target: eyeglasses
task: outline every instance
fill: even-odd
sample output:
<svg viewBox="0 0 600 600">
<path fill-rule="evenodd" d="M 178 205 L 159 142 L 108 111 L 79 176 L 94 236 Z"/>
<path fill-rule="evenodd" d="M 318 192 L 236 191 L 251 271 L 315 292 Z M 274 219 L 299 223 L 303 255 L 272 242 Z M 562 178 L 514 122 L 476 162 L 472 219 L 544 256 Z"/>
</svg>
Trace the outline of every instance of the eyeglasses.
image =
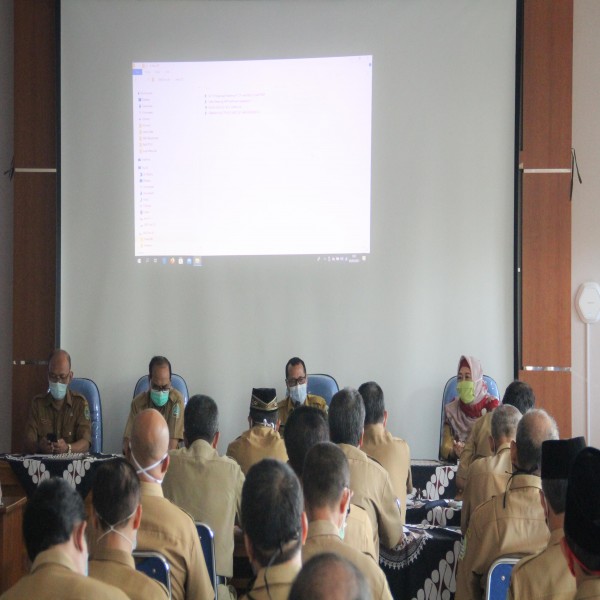
<svg viewBox="0 0 600 600">
<path fill-rule="evenodd" d="M 298 385 L 302 385 L 306 383 L 307 379 L 306 375 L 301 377 L 297 378 L 288 378 L 285 380 L 287 385 L 290 387 L 294 387 Z"/>
<path fill-rule="evenodd" d="M 156 391 L 160 391 L 162 392 L 167 391 L 171 389 L 171 384 L 166 384 L 161 386 L 153 383 L 151 383 L 151 389 Z"/>
<path fill-rule="evenodd" d="M 65 374 L 65 375 L 48 372 L 48 378 L 50 382 L 58 383 L 68 383 L 70 375 L 70 373 Z"/>
</svg>

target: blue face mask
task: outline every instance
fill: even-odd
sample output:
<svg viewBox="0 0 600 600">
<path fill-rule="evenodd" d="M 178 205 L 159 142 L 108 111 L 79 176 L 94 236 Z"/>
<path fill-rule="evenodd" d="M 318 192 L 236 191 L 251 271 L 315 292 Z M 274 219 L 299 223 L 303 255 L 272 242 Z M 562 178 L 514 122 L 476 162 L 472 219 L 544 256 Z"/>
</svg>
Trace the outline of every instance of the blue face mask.
<svg viewBox="0 0 600 600">
<path fill-rule="evenodd" d="M 50 392 L 52 396 L 55 400 L 63 400 L 66 395 L 68 384 L 57 382 L 49 382 L 49 386 Z"/>
<path fill-rule="evenodd" d="M 306 383 L 300 384 L 289 388 L 289 395 L 294 403 L 300 403 L 300 404 L 304 403 L 307 397 L 307 385 Z"/>
<path fill-rule="evenodd" d="M 163 407 L 167 403 L 169 396 L 169 390 L 160 391 L 152 389 L 150 392 L 150 396 L 153 403 L 158 407 Z"/>
</svg>

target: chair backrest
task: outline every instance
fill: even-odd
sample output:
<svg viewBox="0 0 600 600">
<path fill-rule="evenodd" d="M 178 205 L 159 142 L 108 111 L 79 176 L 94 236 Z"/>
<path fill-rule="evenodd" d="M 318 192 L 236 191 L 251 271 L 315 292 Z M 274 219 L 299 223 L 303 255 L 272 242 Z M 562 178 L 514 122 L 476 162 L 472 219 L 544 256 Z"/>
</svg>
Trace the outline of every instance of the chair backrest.
<svg viewBox="0 0 600 600">
<path fill-rule="evenodd" d="M 510 577 L 513 567 L 521 558 L 521 556 L 507 556 L 497 559 L 492 565 L 488 573 L 486 585 L 486 600 L 506 600 L 507 595 L 510 583 Z"/>
<path fill-rule="evenodd" d="M 209 576 L 215 592 L 215 598 L 217 593 L 217 579 L 216 564 L 214 544 L 214 533 L 208 525 L 200 522 L 195 522 L 206 564 Z"/>
<path fill-rule="evenodd" d="M 144 551 L 136 550 L 132 552 L 136 565 L 136 570 L 141 572 L 158 581 L 165 586 L 168 592 L 168 598 L 171 599 L 171 591 L 170 568 L 168 561 L 162 554 L 152 551 Z"/>
<path fill-rule="evenodd" d="M 91 379 L 83 378 L 73 378 L 69 385 L 71 390 L 84 396 L 87 400 L 90 412 L 91 430 L 91 439 L 90 452 L 98 453 L 102 452 L 103 440 L 102 413 L 100 394 L 97 385 Z"/>
<path fill-rule="evenodd" d="M 438 448 L 441 448 L 443 437 L 443 431 L 445 416 L 444 408 L 451 401 L 458 396 L 457 387 L 457 376 L 455 375 L 446 382 L 443 393 L 442 400 L 440 423 L 440 431 Z M 497 382 L 490 376 L 484 374 L 483 378 L 487 386 L 488 391 L 488 395 L 496 397 L 501 401 L 498 390 Z M 441 453 L 438 457 L 442 460 Z"/>
<path fill-rule="evenodd" d="M 339 389 L 337 382 L 332 376 L 325 374 L 308 374 L 308 385 L 307 390 L 309 394 L 321 396 L 327 403 L 329 405 L 333 396 Z"/>
<path fill-rule="evenodd" d="M 182 394 L 184 401 L 184 406 L 186 405 L 189 397 L 188 387 L 184 379 L 179 374 L 172 373 L 171 380 L 172 387 L 178 390 Z M 135 386 L 133 396 L 134 398 L 141 393 L 149 390 L 149 382 L 148 375 L 145 375 L 139 378 Z"/>
</svg>

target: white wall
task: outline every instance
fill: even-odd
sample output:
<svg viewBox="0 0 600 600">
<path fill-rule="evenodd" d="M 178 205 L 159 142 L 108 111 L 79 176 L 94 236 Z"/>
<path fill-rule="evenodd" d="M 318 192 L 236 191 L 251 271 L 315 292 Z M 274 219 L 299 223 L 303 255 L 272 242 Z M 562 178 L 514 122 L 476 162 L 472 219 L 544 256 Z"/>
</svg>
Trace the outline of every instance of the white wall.
<svg viewBox="0 0 600 600">
<path fill-rule="evenodd" d="M 575 184 L 572 208 L 572 297 L 574 301 L 579 285 L 586 281 L 600 282 L 600 50 L 600 3 L 596 0 L 575 0 L 574 9 L 573 130 L 573 146 L 576 150 L 582 178 L 584 185 Z M 586 369 L 586 326 L 578 319 L 573 302 L 572 321 L 572 395 L 573 435 L 586 435 L 585 401 L 587 376 Z M 600 323 L 589 326 L 590 363 L 590 398 L 592 410 L 590 445 L 600 446 Z"/>
<path fill-rule="evenodd" d="M 13 153 L 13 0 L 0 0 L 0 333 L 0 383 L 3 391 L 0 396 L 0 452 L 9 452 L 11 447 L 12 397 L 7 391 L 12 389 L 12 291 L 13 185 L 3 173 L 10 166 Z"/>
</svg>

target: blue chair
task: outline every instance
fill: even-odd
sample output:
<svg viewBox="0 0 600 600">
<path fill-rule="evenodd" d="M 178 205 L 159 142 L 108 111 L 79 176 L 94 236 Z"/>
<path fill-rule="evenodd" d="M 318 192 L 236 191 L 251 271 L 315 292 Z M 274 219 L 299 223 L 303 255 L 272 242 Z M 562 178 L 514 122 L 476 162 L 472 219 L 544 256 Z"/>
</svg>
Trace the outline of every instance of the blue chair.
<svg viewBox="0 0 600 600">
<path fill-rule="evenodd" d="M 195 522 L 206 564 L 209 576 L 215 592 L 215 599 L 217 595 L 217 587 L 218 583 L 216 569 L 216 564 L 214 544 L 214 533 L 208 525 L 200 522 Z"/>
<path fill-rule="evenodd" d="M 97 386 L 94 381 L 86 378 L 73 378 L 69 386 L 71 390 L 84 396 L 88 402 L 90 412 L 91 430 L 91 439 L 90 452 L 95 453 L 101 453 L 103 444 L 102 412 L 100 394 Z"/>
<path fill-rule="evenodd" d="M 136 550 L 132 552 L 136 566 L 136 570 L 141 572 L 156 580 L 166 588 L 168 592 L 168 598 L 171 598 L 170 566 L 166 558 L 160 553 L 152 551 L 144 551 Z"/>
<path fill-rule="evenodd" d="M 307 390 L 309 394 L 321 396 L 327 403 L 329 405 L 333 396 L 339 389 L 337 382 L 332 376 L 325 374 L 308 374 L 308 385 Z"/>
<path fill-rule="evenodd" d="M 492 564 L 488 573 L 486 585 L 486 600 L 506 600 L 510 583 L 510 578 L 513 567 L 522 557 L 520 556 L 506 556 L 498 559 Z"/>
<path fill-rule="evenodd" d="M 444 388 L 442 400 L 439 441 L 438 448 L 441 448 L 443 437 L 443 432 L 445 416 L 444 408 L 451 401 L 458 396 L 457 387 L 457 376 L 455 375 L 448 380 Z M 501 401 L 498 390 L 497 382 L 491 377 L 484 374 L 483 377 L 488 389 L 488 394 L 497 398 Z M 443 458 L 439 455 L 440 460 Z"/>
<path fill-rule="evenodd" d="M 184 401 L 184 406 L 186 405 L 189 397 L 188 387 L 184 379 L 179 374 L 172 373 L 171 380 L 172 387 L 178 390 L 182 394 Z M 141 393 L 149 390 L 149 380 L 147 375 L 140 377 L 135 386 L 133 396 L 134 398 Z"/>
</svg>

